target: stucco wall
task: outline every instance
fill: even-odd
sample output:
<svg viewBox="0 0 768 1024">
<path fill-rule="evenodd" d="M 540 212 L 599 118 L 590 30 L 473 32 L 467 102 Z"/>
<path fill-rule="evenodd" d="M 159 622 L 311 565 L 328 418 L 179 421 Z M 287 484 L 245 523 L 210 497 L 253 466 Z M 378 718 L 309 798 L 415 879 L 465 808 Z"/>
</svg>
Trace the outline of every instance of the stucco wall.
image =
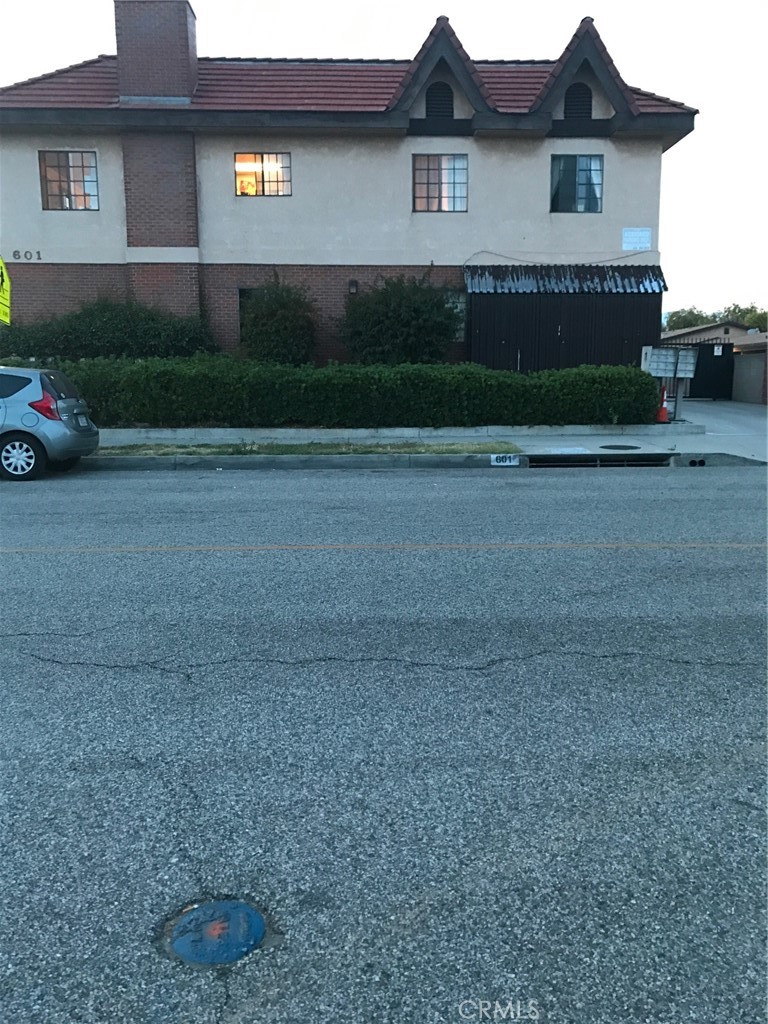
<svg viewBox="0 0 768 1024">
<path fill-rule="evenodd" d="M 590 262 L 620 257 L 627 262 L 658 263 L 657 247 L 661 146 L 653 142 L 564 139 L 531 140 L 418 137 L 380 139 L 271 137 L 263 136 L 198 137 L 197 143 L 201 261 L 207 263 L 261 263 L 380 264 L 431 263 L 454 266 L 470 259 L 480 262 L 504 262 L 505 256 L 532 262 Z M 419 153 L 466 153 L 469 157 L 469 210 L 465 213 L 413 213 L 411 191 L 412 155 Z M 604 154 L 604 211 L 599 214 L 550 214 L 550 157 L 554 154 Z M 289 197 L 235 197 L 233 155 L 237 152 L 291 152 L 293 194 Z M 622 228 L 651 228 L 653 250 L 629 254 L 622 252 Z"/>
<path fill-rule="evenodd" d="M 324 138 L 224 135 L 196 138 L 200 216 L 198 249 L 145 253 L 149 262 L 199 259 L 200 263 L 262 263 L 339 265 L 462 265 L 465 261 L 499 263 L 508 258 L 530 262 L 592 262 L 621 258 L 623 262 L 658 263 L 657 241 L 661 146 L 656 142 L 564 139 L 523 140 L 457 137 Z M 6 133 L 0 141 L 0 252 L 12 263 L 14 251 L 40 253 L 43 263 L 110 264 L 136 260 L 138 253 L 126 253 L 125 196 L 121 144 L 119 135 L 50 132 L 36 135 Z M 36 152 L 40 149 L 89 149 L 97 152 L 100 211 L 43 211 Z M 418 153 L 466 153 L 469 157 L 469 208 L 467 213 L 412 213 L 412 155 Z M 599 214 L 549 213 L 550 156 L 557 154 L 604 154 L 604 211 Z M 289 197 L 236 197 L 234 193 L 234 152 L 290 151 L 292 160 L 293 194 Z M 622 253 L 622 228 L 651 228 L 652 250 Z M 157 136 L 158 160 L 162 164 L 162 136 Z"/>
<path fill-rule="evenodd" d="M 119 135 L 102 133 L 50 132 L 37 134 L 4 132 L 0 138 L 0 251 L 7 263 L 16 262 L 12 256 L 15 251 L 32 253 L 34 262 L 87 264 L 125 262 L 126 232 L 122 149 Z M 79 150 L 96 151 L 99 194 L 99 211 L 58 211 L 42 209 L 38 156 L 38 150 Z"/>
</svg>

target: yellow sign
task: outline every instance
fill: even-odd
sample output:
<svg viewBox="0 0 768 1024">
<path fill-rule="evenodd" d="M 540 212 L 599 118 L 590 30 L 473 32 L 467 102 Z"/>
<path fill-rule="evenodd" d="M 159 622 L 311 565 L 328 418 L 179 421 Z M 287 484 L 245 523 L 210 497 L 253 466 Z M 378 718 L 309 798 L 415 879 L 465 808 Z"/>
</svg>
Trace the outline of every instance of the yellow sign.
<svg viewBox="0 0 768 1024">
<path fill-rule="evenodd" d="M 11 319 L 10 316 L 11 294 L 11 283 L 9 274 L 5 264 L 0 257 L 0 322 L 10 326 Z"/>
</svg>

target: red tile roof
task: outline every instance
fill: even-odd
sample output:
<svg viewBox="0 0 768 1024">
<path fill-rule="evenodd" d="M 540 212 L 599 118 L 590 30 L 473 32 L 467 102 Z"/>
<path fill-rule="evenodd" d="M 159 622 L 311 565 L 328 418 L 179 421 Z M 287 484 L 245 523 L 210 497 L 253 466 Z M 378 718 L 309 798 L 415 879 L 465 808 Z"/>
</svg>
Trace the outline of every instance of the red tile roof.
<svg viewBox="0 0 768 1024">
<path fill-rule="evenodd" d="M 411 61 L 199 58 L 199 83 L 190 109 L 227 111 L 250 110 L 261 111 L 382 112 L 392 105 L 406 75 L 412 68 Z M 0 89 L 0 108 L 61 108 L 100 109 L 119 107 L 116 56 L 101 56 L 89 61 Z M 473 65 L 490 106 L 503 113 L 524 113 L 529 111 L 552 74 L 558 62 L 546 61 L 512 62 L 477 61 Z M 683 104 L 636 88 L 627 87 L 639 113 L 675 113 L 693 110 Z"/>
<path fill-rule="evenodd" d="M 679 101 L 674 100 L 632 87 L 629 88 L 634 96 L 639 113 L 664 113 L 685 111 L 692 112 L 698 112 Z"/>
<path fill-rule="evenodd" d="M 100 56 L 94 59 L 0 89 L 0 107 L 49 108 L 71 107 L 89 109 L 117 106 L 117 58 L 113 56 Z"/>
<path fill-rule="evenodd" d="M 488 88 L 490 104 L 502 113 L 524 113 L 529 111 L 555 63 L 542 61 L 529 63 L 507 62 L 482 62 L 475 63 Z"/>
<path fill-rule="evenodd" d="M 235 110 L 349 111 L 372 112 L 385 110 L 409 65 L 405 62 L 368 63 L 364 62 L 254 61 L 199 60 L 198 86 L 192 104 L 192 108 Z"/>
</svg>

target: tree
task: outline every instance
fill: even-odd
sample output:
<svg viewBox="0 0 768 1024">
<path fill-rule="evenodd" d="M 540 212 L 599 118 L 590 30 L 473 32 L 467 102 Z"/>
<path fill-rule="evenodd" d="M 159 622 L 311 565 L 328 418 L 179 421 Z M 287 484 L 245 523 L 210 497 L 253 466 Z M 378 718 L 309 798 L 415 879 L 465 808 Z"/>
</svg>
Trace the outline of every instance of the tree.
<svg viewBox="0 0 768 1024">
<path fill-rule="evenodd" d="M 669 331 L 696 327 L 710 323 L 717 319 L 717 315 L 711 315 L 700 310 L 695 307 L 690 307 L 670 312 L 667 317 L 662 329 Z"/>
<path fill-rule="evenodd" d="M 697 327 L 705 324 L 716 323 L 729 320 L 763 332 L 768 331 L 768 312 L 753 303 L 747 306 L 732 304 L 723 309 L 708 313 L 702 311 L 693 306 L 670 312 L 662 324 L 662 330 L 669 331 Z"/>
<path fill-rule="evenodd" d="M 719 314 L 718 319 L 731 320 L 738 322 L 749 328 L 755 328 L 762 332 L 768 331 L 768 311 L 758 308 L 754 303 L 747 306 L 741 306 L 737 304 L 733 304 L 727 307 Z"/>
</svg>

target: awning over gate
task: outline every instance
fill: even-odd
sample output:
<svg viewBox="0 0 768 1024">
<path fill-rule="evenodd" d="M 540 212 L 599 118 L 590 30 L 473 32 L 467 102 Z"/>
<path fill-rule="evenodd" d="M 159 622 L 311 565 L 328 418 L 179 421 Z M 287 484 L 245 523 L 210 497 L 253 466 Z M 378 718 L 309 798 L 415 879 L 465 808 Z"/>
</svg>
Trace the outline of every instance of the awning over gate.
<svg viewBox="0 0 768 1024">
<path fill-rule="evenodd" d="M 625 294 L 660 293 L 668 289 L 660 266 L 638 265 L 614 266 L 581 264 L 573 265 L 520 265 L 505 265 L 464 266 L 464 275 L 468 293 L 497 294 Z"/>
</svg>

